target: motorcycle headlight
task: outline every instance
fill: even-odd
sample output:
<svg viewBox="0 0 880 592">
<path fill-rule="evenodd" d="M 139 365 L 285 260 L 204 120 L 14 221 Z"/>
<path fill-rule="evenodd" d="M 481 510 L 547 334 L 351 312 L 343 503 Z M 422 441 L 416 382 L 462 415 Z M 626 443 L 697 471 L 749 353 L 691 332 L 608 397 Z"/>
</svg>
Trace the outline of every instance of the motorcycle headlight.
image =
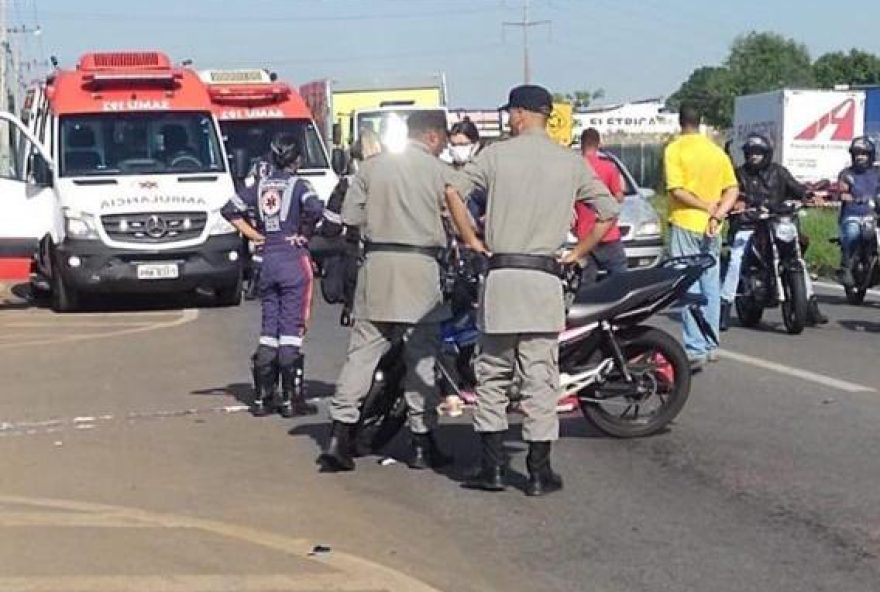
<svg viewBox="0 0 880 592">
<path fill-rule="evenodd" d="M 70 237 L 81 240 L 95 240 L 99 239 L 95 217 L 89 214 L 67 210 L 64 212 L 66 233 Z"/>
<path fill-rule="evenodd" d="M 217 213 L 209 234 L 212 236 L 219 235 L 229 234 L 237 232 L 237 229 L 231 224 L 221 215 Z"/>
<path fill-rule="evenodd" d="M 795 224 L 789 221 L 781 221 L 775 225 L 774 232 L 777 239 L 783 242 L 793 242 L 797 237 L 797 228 Z"/>
<path fill-rule="evenodd" d="M 653 236 L 661 234 L 661 230 L 660 223 L 656 221 L 649 221 L 641 224 L 638 229 L 636 233 L 637 236 Z"/>
</svg>

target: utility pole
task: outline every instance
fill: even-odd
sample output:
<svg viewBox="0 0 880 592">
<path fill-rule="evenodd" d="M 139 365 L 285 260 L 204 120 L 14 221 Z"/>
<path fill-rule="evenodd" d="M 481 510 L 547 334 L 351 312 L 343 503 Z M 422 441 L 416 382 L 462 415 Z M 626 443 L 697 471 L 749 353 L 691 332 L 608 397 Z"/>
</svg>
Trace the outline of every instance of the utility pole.
<svg viewBox="0 0 880 592">
<path fill-rule="evenodd" d="M 530 0 L 524 0 L 523 9 L 523 17 L 521 21 L 505 22 L 502 23 L 504 27 L 516 27 L 521 28 L 523 39 L 523 64 L 524 84 L 529 84 L 531 80 L 531 74 L 529 52 L 529 30 L 533 27 L 546 25 L 551 26 L 551 20 L 530 20 Z"/>
<path fill-rule="evenodd" d="M 0 96 L 2 96 L 2 105 L 0 105 L 4 111 L 9 111 L 8 96 L 8 82 L 7 57 L 9 46 L 7 31 L 6 18 L 7 0 L 0 0 Z"/>
</svg>

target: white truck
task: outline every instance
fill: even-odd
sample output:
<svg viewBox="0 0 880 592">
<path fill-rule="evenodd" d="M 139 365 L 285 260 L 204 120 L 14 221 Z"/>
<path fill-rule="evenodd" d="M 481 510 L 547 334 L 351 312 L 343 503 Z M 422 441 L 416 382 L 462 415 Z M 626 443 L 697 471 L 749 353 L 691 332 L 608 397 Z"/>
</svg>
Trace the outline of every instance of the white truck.
<svg viewBox="0 0 880 592">
<path fill-rule="evenodd" d="M 835 181 L 840 171 L 850 163 L 848 148 L 853 138 L 863 134 L 865 115 L 865 94 L 860 91 L 813 90 L 786 90 L 736 97 L 731 152 L 739 165 L 742 161 L 741 146 L 749 134 L 757 132 L 766 135 L 775 147 L 774 160 L 788 168 L 797 179 L 803 182 Z"/>
<path fill-rule="evenodd" d="M 198 289 L 212 289 L 223 304 L 238 304 L 242 292 L 241 237 L 219 212 L 235 190 L 208 91 L 193 70 L 173 67 L 166 55 L 156 52 L 86 53 L 73 70 L 58 70 L 28 94 L 21 121 L 6 113 L 0 116 L 4 130 L 0 154 L 7 171 L 0 181 L 5 200 L 4 215 L 0 217 L 0 237 L 9 255 L 30 255 L 35 260 L 34 287 L 50 290 L 54 309 L 64 311 L 78 309 L 81 297 L 93 293 L 183 292 Z"/>
</svg>

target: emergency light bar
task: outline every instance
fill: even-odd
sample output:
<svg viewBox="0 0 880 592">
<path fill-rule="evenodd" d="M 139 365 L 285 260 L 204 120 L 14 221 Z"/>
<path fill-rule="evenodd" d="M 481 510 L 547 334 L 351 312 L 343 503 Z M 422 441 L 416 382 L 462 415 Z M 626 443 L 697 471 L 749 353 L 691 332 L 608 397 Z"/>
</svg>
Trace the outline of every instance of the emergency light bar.
<svg viewBox="0 0 880 592">
<path fill-rule="evenodd" d="M 234 103 L 269 102 L 276 102 L 287 98 L 292 92 L 288 85 L 281 83 L 274 84 L 253 84 L 248 86 L 234 87 L 209 87 L 208 91 L 212 101 L 219 103 Z"/>
<path fill-rule="evenodd" d="M 238 84 L 242 85 L 253 84 L 268 84 L 273 82 L 268 72 L 264 70 L 254 69 L 244 69 L 240 70 L 209 70 L 202 72 L 201 77 L 204 82 L 208 84 L 222 84 L 231 85 Z"/>
<path fill-rule="evenodd" d="M 127 71 L 138 70 L 171 70 L 171 62 L 167 55 L 160 52 L 107 52 L 103 53 L 91 53 L 83 55 L 78 64 L 78 69 L 82 71 L 106 71 L 123 70 Z"/>
<path fill-rule="evenodd" d="M 134 83 L 164 87 L 172 87 L 179 80 L 183 78 L 183 72 L 175 70 L 163 71 L 105 72 L 84 75 L 83 80 L 85 84 L 93 88 L 111 86 L 115 84 L 129 85 Z"/>
</svg>

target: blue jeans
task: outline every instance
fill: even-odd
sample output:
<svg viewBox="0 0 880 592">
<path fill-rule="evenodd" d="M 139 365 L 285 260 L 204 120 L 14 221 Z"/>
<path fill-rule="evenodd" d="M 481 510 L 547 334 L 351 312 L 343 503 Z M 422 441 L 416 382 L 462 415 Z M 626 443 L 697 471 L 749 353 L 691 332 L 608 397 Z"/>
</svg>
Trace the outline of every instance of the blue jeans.
<svg viewBox="0 0 880 592">
<path fill-rule="evenodd" d="M 754 233 L 753 229 L 737 231 L 730 249 L 730 256 L 720 295 L 721 300 L 728 303 L 732 303 L 735 298 L 738 286 L 742 261 L 748 243 Z"/>
<path fill-rule="evenodd" d="M 715 256 L 716 264 L 705 271 L 699 279 L 689 289 L 689 293 L 705 297 L 708 303 L 700 307 L 706 320 L 712 328 L 716 336 L 719 336 L 720 306 L 720 274 L 718 262 L 720 251 L 720 237 L 708 238 L 704 234 L 691 232 L 673 225 L 670 229 L 669 248 L 670 255 L 674 257 L 707 253 Z M 699 358 L 705 357 L 715 346 L 704 337 L 687 306 L 683 306 L 682 311 L 683 339 L 688 356 Z"/>
<path fill-rule="evenodd" d="M 858 219 L 843 218 L 840 223 L 840 239 L 841 247 L 842 267 L 848 265 L 849 261 L 855 250 L 861 237 L 861 226 Z"/>
<path fill-rule="evenodd" d="M 625 250 L 621 240 L 605 243 L 598 243 L 587 258 L 585 267 L 582 274 L 582 285 L 586 286 L 590 286 L 596 283 L 599 271 L 605 271 L 609 276 L 628 272 L 628 264 Z"/>
</svg>

